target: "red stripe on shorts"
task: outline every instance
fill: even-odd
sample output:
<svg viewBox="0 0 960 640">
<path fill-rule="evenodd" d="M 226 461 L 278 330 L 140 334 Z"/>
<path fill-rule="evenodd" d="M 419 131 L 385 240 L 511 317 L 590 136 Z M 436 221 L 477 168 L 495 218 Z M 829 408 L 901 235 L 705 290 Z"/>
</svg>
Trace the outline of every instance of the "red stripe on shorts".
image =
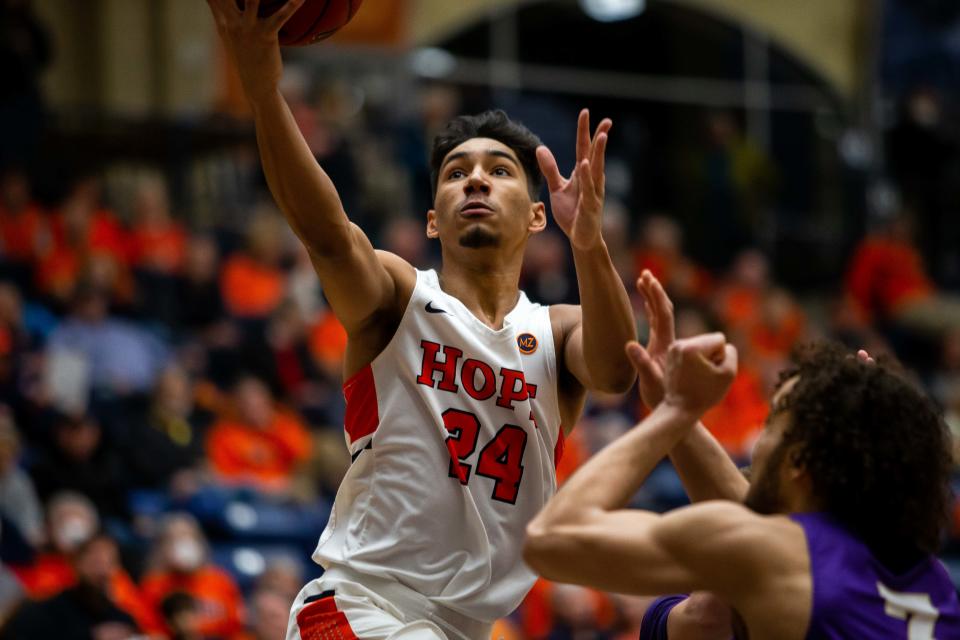
<svg viewBox="0 0 960 640">
<path fill-rule="evenodd" d="M 346 402 L 345 419 L 345 429 L 350 438 L 351 444 L 361 438 L 372 433 L 377 429 L 379 422 L 377 394 L 372 367 L 367 365 L 351 377 L 343 386 L 343 390 Z"/>
<path fill-rule="evenodd" d="M 308 604 L 298 613 L 296 618 L 301 640 L 359 640 L 351 628 L 344 614 L 337 610 L 333 596 Z"/>
</svg>

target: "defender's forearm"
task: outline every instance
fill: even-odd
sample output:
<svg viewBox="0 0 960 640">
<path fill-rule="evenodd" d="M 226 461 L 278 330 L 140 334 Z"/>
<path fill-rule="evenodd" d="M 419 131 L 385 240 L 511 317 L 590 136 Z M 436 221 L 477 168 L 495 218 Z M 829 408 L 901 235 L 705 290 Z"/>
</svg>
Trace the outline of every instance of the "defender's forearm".
<svg viewBox="0 0 960 640">
<path fill-rule="evenodd" d="M 530 526 L 541 527 L 577 522 L 595 510 L 610 511 L 624 508 L 656 465 L 678 442 L 697 418 L 662 402 L 646 419 L 587 461 L 564 485 L 534 520 Z"/>
<path fill-rule="evenodd" d="M 601 241 L 596 248 L 588 250 L 573 249 L 582 313 L 583 355 L 594 389 L 614 393 L 624 393 L 634 382 L 636 373 L 623 349 L 628 341 L 636 339 L 636 326 L 628 295 L 614 266 L 605 244 Z"/>
<path fill-rule="evenodd" d="M 717 499 L 722 499 L 742 502 L 749 488 L 749 483 L 720 444 L 702 423 L 698 423 L 670 452 L 670 458 L 691 501 L 696 502 Z"/>
</svg>

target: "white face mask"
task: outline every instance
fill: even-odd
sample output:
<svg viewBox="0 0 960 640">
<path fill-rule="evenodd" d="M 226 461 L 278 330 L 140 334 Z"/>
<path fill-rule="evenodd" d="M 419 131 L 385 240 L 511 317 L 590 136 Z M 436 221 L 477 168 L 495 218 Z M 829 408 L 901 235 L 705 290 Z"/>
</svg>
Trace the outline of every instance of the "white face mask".
<svg viewBox="0 0 960 640">
<path fill-rule="evenodd" d="M 196 569 L 202 564 L 204 557 L 204 550 L 200 543 L 193 539 L 189 538 L 180 538 L 172 543 L 172 547 L 170 553 L 170 562 L 176 570 L 183 571 L 191 571 Z"/>
<path fill-rule="evenodd" d="M 93 524 L 85 519 L 79 518 L 71 518 L 62 522 L 52 534 L 56 547 L 63 552 L 71 552 L 88 539 L 94 532 L 94 528 Z"/>
</svg>

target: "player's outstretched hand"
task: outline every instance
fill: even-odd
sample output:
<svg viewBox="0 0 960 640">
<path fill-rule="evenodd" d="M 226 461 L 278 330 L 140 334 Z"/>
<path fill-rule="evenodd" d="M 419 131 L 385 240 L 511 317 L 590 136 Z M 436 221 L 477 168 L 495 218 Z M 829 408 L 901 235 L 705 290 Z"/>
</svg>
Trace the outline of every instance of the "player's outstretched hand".
<svg viewBox="0 0 960 640">
<path fill-rule="evenodd" d="M 676 341 L 668 348 L 665 372 L 665 403 L 698 417 L 722 399 L 732 383 L 737 371 L 738 355 L 734 346 L 728 343 L 723 333 L 711 333 Z"/>
<path fill-rule="evenodd" d="M 568 179 L 561 175 L 555 157 L 546 146 L 539 146 L 536 152 L 539 165 L 546 179 L 550 195 L 552 213 L 558 225 L 567 236 L 575 249 L 588 250 L 597 247 L 602 240 L 601 229 L 601 219 L 605 193 L 605 153 L 608 135 L 613 123 L 610 119 L 602 119 L 591 139 L 589 110 L 583 109 L 580 113 L 578 121 L 576 152 L 576 166 Z"/>
<path fill-rule="evenodd" d="M 242 10 L 236 0 L 207 0 L 212 12 L 219 33 L 224 42 L 228 54 L 238 70 L 244 89 L 249 99 L 254 100 L 261 95 L 276 90 L 282 74 L 282 64 L 279 48 L 279 31 L 284 24 L 302 5 L 305 0 L 289 0 L 271 16 L 258 18 L 259 0 L 245 0 Z"/>
<path fill-rule="evenodd" d="M 627 354 L 638 372 L 639 388 L 641 399 L 648 408 L 652 409 L 662 401 L 664 394 L 664 374 L 668 350 L 675 340 L 674 306 L 661 284 L 649 270 L 644 270 L 636 284 L 638 292 L 644 297 L 644 308 L 649 324 L 649 334 L 646 348 L 635 342 L 627 349 Z"/>
</svg>

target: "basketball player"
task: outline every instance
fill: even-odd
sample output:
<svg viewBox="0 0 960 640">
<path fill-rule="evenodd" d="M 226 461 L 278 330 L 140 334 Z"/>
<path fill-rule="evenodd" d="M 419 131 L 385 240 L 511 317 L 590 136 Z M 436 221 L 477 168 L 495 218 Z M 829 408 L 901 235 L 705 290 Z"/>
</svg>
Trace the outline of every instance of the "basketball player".
<svg viewBox="0 0 960 640">
<path fill-rule="evenodd" d="M 708 493 L 737 495 L 742 490 L 728 473 L 733 466 L 713 457 L 717 450 L 696 420 L 721 397 L 732 354 L 720 334 L 673 342 L 659 360 L 635 343 L 627 346 L 647 389 L 656 395 L 656 368 L 665 367 L 663 399 L 644 422 L 600 453 L 576 473 L 529 526 L 524 558 L 546 578 L 620 592 L 646 594 L 709 591 L 684 602 L 678 597 L 659 600 L 647 614 L 645 638 L 715 638 L 737 637 L 790 639 L 812 638 L 905 639 L 960 638 L 960 605 L 948 574 L 933 556 L 940 544 L 949 500 L 949 437 L 930 400 L 886 368 L 823 345 L 809 351 L 782 378 L 768 422 L 754 452 L 751 483 L 743 506 L 732 501 L 709 501 L 661 515 L 623 508 L 658 460 L 679 446 L 687 464 L 697 456 L 706 464 L 693 474 L 689 465 L 680 473 L 695 499 Z M 715 625 L 695 636 L 673 603 L 706 608 L 715 623 L 724 619 L 718 599 L 733 609 L 726 630 Z M 657 350 L 673 339 L 661 334 Z M 689 448 L 704 445 L 699 453 Z"/>
<path fill-rule="evenodd" d="M 306 585 L 293 605 L 287 638 L 489 638 L 491 623 L 516 608 L 536 578 L 520 559 L 525 526 L 556 490 L 555 467 L 565 430 L 575 425 L 587 388 L 623 393 L 636 376 L 622 346 L 636 334 L 627 294 L 610 260 L 600 230 L 604 190 L 604 153 L 611 122 L 604 119 L 591 138 L 588 113 L 580 113 L 576 149 L 577 165 L 569 180 L 562 177 L 552 155 L 530 131 L 498 112 L 454 119 L 435 141 L 432 157 L 434 208 L 427 213 L 426 234 L 441 242 L 443 265 L 439 273 L 419 271 L 395 255 L 375 251 L 364 233 L 346 217 L 335 189 L 309 151 L 276 87 L 282 71 L 276 32 L 301 2 L 292 0 L 270 18 L 256 18 L 257 0 L 248 0 L 243 11 L 231 0 L 208 0 L 253 109 L 262 162 L 271 190 L 291 225 L 308 248 L 330 304 L 350 337 L 345 358 L 346 436 L 353 459 L 313 558 L 325 567 L 324 577 Z M 545 307 L 531 303 L 517 288 L 526 240 L 546 226 L 545 205 L 538 201 L 542 170 L 548 182 L 554 216 L 572 245 L 582 305 Z"/>
</svg>

